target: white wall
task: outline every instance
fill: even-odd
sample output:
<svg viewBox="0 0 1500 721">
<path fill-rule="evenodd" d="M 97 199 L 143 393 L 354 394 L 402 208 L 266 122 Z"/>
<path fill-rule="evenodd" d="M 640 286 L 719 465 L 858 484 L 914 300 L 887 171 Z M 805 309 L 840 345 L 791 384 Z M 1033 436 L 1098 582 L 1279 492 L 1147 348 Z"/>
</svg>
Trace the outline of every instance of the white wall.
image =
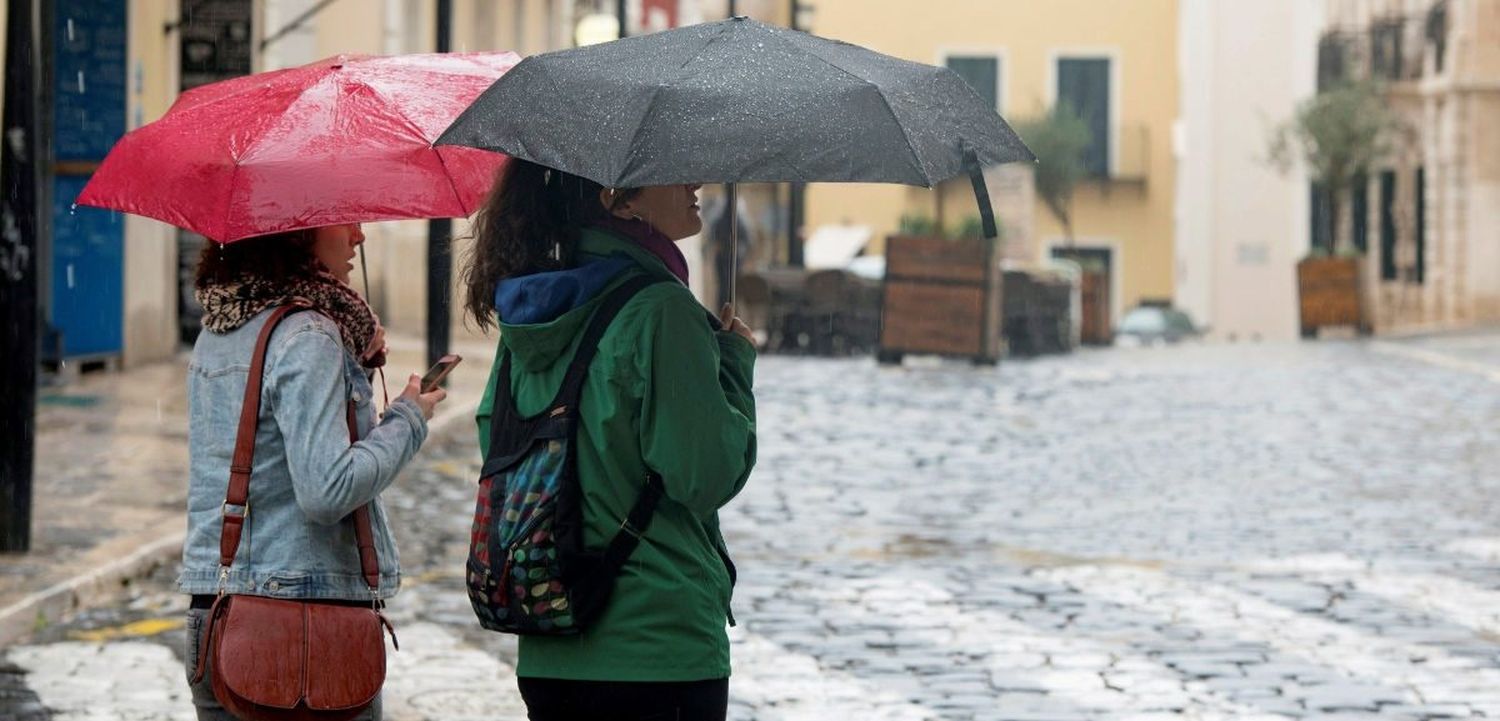
<svg viewBox="0 0 1500 721">
<path fill-rule="evenodd" d="M 1184 0 L 1180 43 L 1183 84 L 1183 118 L 1177 138 L 1181 174 L 1177 197 L 1178 249 L 1177 301 L 1201 324 L 1209 325 L 1215 338 L 1243 340 L 1285 340 L 1297 337 L 1295 265 L 1308 249 L 1308 184 L 1300 170 L 1283 175 L 1264 160 L 1271 128 L 1292 115 L 1298 102 L 1314 92 L 1317 41 L 1322 25 L 1321 8 L 1304 0 L 1262 0 L 1252 3 L 1227 3 L 1216 0 Z"/>
<path fill-rule="evenodd" d="M 1215 155 L 1212 140 L 1215 88 L 1214 78 L 1215 0 L 1185 0 L 1180 7 L 1179 47 L 1181 91 L 1181 117 L 1174 128 L 1173 149 L 1178 168 L 1175 207 L 1176 236 L 1175 303 L 1199 324 L 1214 324 L 1212 287 L 1214 256 L 1212 199 Z"/>
<path fill-rule="evenodd" d="M 165 223 L 135 215 L 120 214 L 123 225 L 123 366 L 131 367 L 169 359 L 179 350 L 178 305 L 179 281 L 177 273 L 177 230 Z M 130 3 L 126 119 L 128 131 L 158 118 L 176 97 L 179 80 L 176 37 L 162 32 L 163 23 L 176 19 L 176 8 L 163 3 Z"/>
</svg>

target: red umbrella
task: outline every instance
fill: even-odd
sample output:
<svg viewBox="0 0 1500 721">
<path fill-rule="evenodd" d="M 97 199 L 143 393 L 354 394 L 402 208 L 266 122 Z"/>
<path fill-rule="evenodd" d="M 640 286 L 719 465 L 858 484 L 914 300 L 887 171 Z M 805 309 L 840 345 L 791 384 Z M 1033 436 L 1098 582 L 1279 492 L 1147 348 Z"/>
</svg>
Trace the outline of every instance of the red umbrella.
<svg viewBox="0 0 1500 721">
<path fill-rule="evenodd" d="M 77 203 L 152 217 L 224 242 L 275 232 L 346 223 L 412 218 L 469 216 L 481 202 L 506 156 L 455 146 L 432 147 L 432 142 L 475 98 L 520 60 L 514 52 L 335 57 L 296 68 L 267 72 L 206 85 L 184 93 L 165 116 L 122 137 L 78 197 Z"/>
</svg>

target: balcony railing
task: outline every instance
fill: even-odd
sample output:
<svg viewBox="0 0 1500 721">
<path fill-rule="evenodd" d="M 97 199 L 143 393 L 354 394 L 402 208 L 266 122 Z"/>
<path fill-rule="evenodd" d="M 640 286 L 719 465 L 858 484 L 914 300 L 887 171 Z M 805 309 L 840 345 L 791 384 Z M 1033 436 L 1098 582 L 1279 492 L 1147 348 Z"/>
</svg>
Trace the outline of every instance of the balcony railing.
<svg viewBox="0 0 1500 721">
<path fill-rule="evenodd" d="M 1149 127 L 1142 124 L 1123 124 L 1115 126 L 1109 140 L 1111 147 L 1106 169 L 1093 169 L 1086 178 L 1086 182 L 1109 185 L 1114 184 L 1146 184 L 1150 176 L 1151 147 Z"/>
<path fill-rule="evenodd" d="M 1450 24 L 1447 0 L 1437 0 L 1424 12 L 1411 15 L 1386 15 L 1373 20 L 1363 27 L 1347 27 L 1332 29 L 1324 33 L 1318 48 L 1318 89 L 1323 90 L 1342 82 L 1369 79 L 1385 82 L 1399 82 L 1419 80 L 1426 76 L 1443 73 L 1448 62 Z"/>
</svg>

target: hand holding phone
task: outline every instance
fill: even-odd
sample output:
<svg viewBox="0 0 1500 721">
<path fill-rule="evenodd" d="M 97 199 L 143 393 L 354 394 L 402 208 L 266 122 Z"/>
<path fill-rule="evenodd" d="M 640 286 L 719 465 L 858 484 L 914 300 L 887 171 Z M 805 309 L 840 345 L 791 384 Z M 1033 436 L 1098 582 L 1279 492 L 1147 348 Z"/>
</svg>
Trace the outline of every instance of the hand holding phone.
<svg viewBox="0 0 1500 721">
<path fill-rule="evenodd" d="M 422 377 L 420 383 L 420 392 L 425 394 L 436 390 L 449 373 L 462 361 L 462 357 L 455 354 L 448 354 L 440 358 Z"/>
</svg>

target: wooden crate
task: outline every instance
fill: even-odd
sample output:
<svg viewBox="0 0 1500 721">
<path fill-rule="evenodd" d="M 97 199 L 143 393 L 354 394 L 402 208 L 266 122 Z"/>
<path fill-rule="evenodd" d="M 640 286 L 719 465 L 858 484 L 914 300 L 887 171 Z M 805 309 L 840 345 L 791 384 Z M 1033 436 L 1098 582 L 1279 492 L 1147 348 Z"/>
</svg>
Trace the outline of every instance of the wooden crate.
<svg viewBox="0 0 1500 721">
<path fill-rule="evenodd" d="M 1314 336 L 1319 328 L 1334 326 L 1351 326 L 1363 331 L 1367 330 L 1361 299 L 1361 277 L 1360 258 L 1307 258 L 1297 264 L 1301 332 L 1304 337 Z"/>
<path fill-rule="evenodd" d="M 887 265 L 882 297 L 881 330 L 878 357 L 884 362 L 898 362 L 905 353 L 935 354 L 970 358 L 978 362 L 995 363 L 1001 355 L 1001 274 L 992 242 L 972 240 L 957 241 L 938 238 L 895 236 L 888 239 L 886 250 Z"/>
</svg>

